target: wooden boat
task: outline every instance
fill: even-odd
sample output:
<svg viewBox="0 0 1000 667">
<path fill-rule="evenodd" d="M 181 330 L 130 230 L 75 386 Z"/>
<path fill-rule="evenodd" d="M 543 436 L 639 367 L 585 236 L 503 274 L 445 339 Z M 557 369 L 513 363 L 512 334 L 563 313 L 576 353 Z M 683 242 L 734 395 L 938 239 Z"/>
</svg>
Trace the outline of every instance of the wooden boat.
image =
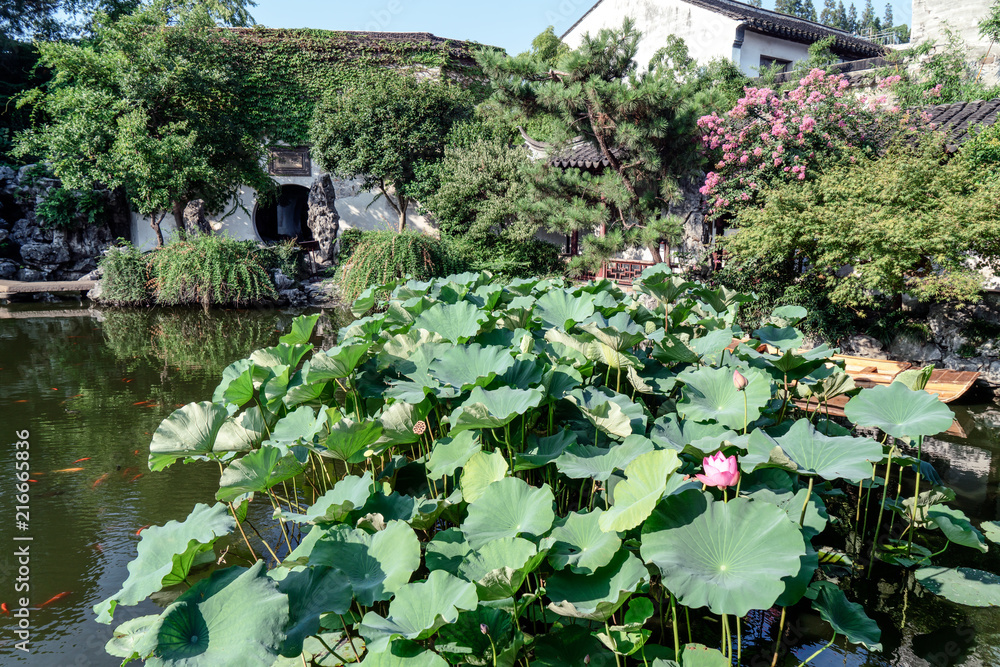
<svg viewBox="0 0 1000 667">
<path fill-rule="evenodd" d="M 831 360 L 844 362 L 846 371 L 858 386 L 865 387 L 891 383 L 899 374 L 906 370 L 922 368 L 917 364 L 879 359 L 872 359 L 847 355 L 835 354 Z M 971 388 L 979 376 L 978 372 L 943 369 L 934 369 L 924 390 L 937 395 L 942 402 L 948 403 L 958 398 Z"/>
<path fill-rule="evenodd" d="M 793 402 L 797 407 L 807 412 L 819 412 L 821 416 L 840 417 L 846 417 L 845 407 L 850 397 L 844 396 L 838 396 L 831 399 L 827 403 L 818 404 L 816 400 L 794 399 Z M 968 433 L 965 426 L 956 418 L 944 434 L 961 438 L 968 438 Z"/>
</svg>

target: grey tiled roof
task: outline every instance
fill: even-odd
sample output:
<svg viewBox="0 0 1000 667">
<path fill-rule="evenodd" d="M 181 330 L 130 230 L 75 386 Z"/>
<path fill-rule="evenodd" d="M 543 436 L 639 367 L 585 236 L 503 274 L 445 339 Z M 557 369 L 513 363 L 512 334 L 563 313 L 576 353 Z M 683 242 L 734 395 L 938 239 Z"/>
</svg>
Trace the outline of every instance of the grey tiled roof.
<svg viewBox="0 0 1000 667">
<path fill-rule="evenodd" d="M 980 125 L 992 125 L 996 123 L 1000 109 L 1000 98 L 991 100 L 966 102 L 939 105 L 923 109 L 929 116 L 929 120 L 935 128 L 946 132 L 948 149 L 953 151 L 974 135 L 969 131 Z"/>
<path fill-rule="evenodd" d="M 887 51 L 885 47 L 845 31 L 814 22 L 731 0 L 683 0 L 688 3 L 742 22 L 745 28 L 752 31 L 782 38 L 787 40 L 810 44 L 828 37 L 834 37 L 834 44 L 831 51 L 847 60 L 852 60 L 883 55 Z M 563 39 L 570 32 L 604 0 L 598 0 L 587 12 L 562 35 Z"/>
<path fill-rule="evenodd" d="M 519 128 L 522 136 L 530 150 L 537 156 L 546 156 L 549 164 L 561 168 L 602 169 L 610 164 L 600 151 L 599 147 L 579 137 L 567 146 L 558 151 L 552 144 L 532 139 L 523 129 Z M 612 153 L 616 156 L 621 155 L 621 149 L 613 149 Z"/>
</svg>

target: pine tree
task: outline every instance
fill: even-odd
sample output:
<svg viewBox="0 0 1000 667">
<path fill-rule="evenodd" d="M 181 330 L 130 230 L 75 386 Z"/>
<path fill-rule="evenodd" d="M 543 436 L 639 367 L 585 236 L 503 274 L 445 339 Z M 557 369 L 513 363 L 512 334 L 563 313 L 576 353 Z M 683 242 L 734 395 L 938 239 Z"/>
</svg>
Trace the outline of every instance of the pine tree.
<svg viewBox="0 0 1000 667">
<path fill-rule="evenodd" d="M 799 16 L 801 11 L 801 0 L 776 0 L 775 7 L 775 11 L 793 16 Z"/>
<path fill-rule="evenodd" d="M 824 4 L 823 9 L 819 17 L 820 22 L 828 26 L 837 27 L 837 8 L 834 0 L 824 0 Z"/>
<path fill-rule="evenodd" d="M 858 31 L 860 32 L 869 33 L 877 31 L 877 19 L 873 7 L 872 0 L 866 0 L 864 8 L 859 22 Z"/>
<path fill-rule="evenodd" d="M 802 11 L 799 15 L 800 17 L 811 21 L 817 21 L 817 16 L 813 0 L 806 0 L 802 6 Z"/>
<path fill-rule="evenodd" d="M 887 2 L 885 8 L 885 12 L 882 25 L 883 30 L 889 30 L 894 26 L 893 22 L 894 20 L 892 7 L 891 3 Z"/>
<path fill-rule="evenodd" d="M 845 29 L 850 32 L 855 33 L 858 31 L 859 27 L 858 15 L 856 6 L 852 3 L 848 11 Z"/>
<path fill-rule="evenodd" d="M 755 7 L 762 7 L 762 0 L 748 0 L 747 4 L 748 4 Z"/>
</svg>

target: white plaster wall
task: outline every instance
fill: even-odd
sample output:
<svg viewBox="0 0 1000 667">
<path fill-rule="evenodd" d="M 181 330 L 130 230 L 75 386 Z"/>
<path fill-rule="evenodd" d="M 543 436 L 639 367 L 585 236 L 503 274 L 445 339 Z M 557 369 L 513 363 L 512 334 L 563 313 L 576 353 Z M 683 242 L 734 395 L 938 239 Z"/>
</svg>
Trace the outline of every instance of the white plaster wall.
<svg viewBox="0 0 1000 667">
<path fill-rule="evenodd" d="M 979 36 L 978 22 L 987 15 L 993 0 L 961 0 L 957 1 L 933 0 L 912 0 L 912 11 L 911 45 L 916 46 L 929 41 L 945 42 L 945 29 L 949 28 L 958 33 L 968 46 L 968 57 L 970 66 L 977 67 L 985 57 L 986 61 L 982 75 L 987 78 L 987 83 L 997 83 L 1000 79 L 1000 58 L 1000 45 L 993 45 Z"/>
<path fill-rule="evenodd" d="M 665 46 L 668 35 L 676 35 L 684 40 L 693 59 L 703 64 L 714 58 L 732 59 L 734 41 L 738 22 L 705 9 L 691 5 L 681 0 L 604 0 L 562 39 L 572 48 L 578 47 L 585 32 L 594 35 L 603 28 L 619 28 L 627 15 L 635 20 L 637 28 L 642 34 L 636 58 L 640 66 L 645 66 L 656 51 Z"/>
<path fill-rule="evenodd" d="M 781 39 L 746 30 L 743 43 L 739 51 L 739 60 L 737 64 L 744 73 L 751 76 L 755 76 L 759 73 L 760 59 L 762 55 L 790 61 L 794 64 L 799 61 L 808 58 L 808 45 Z"/>
</svg>

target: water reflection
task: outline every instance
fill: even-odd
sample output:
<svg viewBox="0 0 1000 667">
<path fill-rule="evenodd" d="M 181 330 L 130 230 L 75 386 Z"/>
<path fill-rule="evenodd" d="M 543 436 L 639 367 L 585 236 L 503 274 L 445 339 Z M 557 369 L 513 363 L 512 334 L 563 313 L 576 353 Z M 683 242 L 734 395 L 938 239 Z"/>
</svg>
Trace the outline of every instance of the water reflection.
<svg viewBox="0 0 1000 667">
<path fill-rule="evenodd" d="M 128 575 L 126 565 L 134 558 L 139 527 L 184 518 L 198 501 L 212 503 L 219 472 L 208 465 L 176 465 L 161 473 L 149 474 L 146 461 L 151 434 L 162 419 L 178 406 L 210 397 L 223 367 L 257 348 L 274 344 L 297 313 L 273 311 L 214 312 L 186 311 L 96 311 L 78 308 L 27 305 L 0 309 L 0 445 L 5 453 L 0 460 L 0 583 L 0 601 L 16 609 L 16 562 L 13 556 L 14 519 L 14 431 L 30 430 L 31 476 L 30 529 L 23 533 L 31 536 L 30 602 L 35 607 L 63 593 L 67 594 L 31 613 L 31 655 L 16 651 L 12 616 L 0 614 L 0 665 L 60 666 L 121 664 L 103 650 L 114 627 L 94 623 L 92 606 L 117 591 Z M 149 602 L 116 611 L 115 624 L 140 615 L 157 612 L 156 604 Z M 334 337 L 337 323 L 324 316 L 320 330 Z"/>
</svg>

